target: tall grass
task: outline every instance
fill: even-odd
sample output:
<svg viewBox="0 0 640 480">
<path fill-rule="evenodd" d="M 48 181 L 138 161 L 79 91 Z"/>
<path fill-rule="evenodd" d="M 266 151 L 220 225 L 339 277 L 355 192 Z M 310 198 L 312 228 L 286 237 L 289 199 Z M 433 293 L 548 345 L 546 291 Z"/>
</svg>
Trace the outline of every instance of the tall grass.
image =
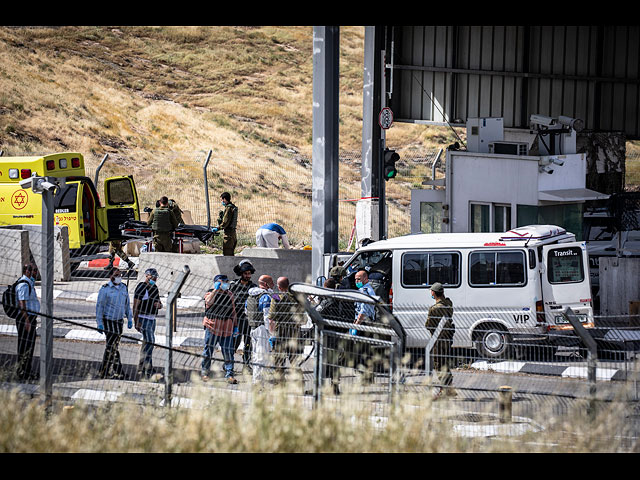
<svg viewBox="0 0 640 480">
<path fill-rule="evenodd" d="M 121 403 L 98 407 L 80 404 L 57 409 L 48 416 L 40 403 L 11 392 L 0 392 L 0 452 L 45 452 L 49 453 L 84 452 L 225 452 L 244 453 L 279 452 L 371 453 L 384 452 L 542 452 L 607 452 L 640 451 L 637 441 L 630 443 L 625 437 L 625 411 L 616 404 L 601 410 L 595 421 L 590 421 L 579 408 L 572 414 L 553 420 L 541 410 L 545 422 L 542 427 L 520 435 L 487 438 L 463 435 L 454 426 L 461 418 L 448 405 L 422 398 L 411 397 L 380 414 L 380 406 L 359 401 L 324 402 L 314 409 L 304 406 L 300 396 L 289 396 L 284 389 L 255 394 L 244 403 L 225 394 L 201 389 L 191 408 L 165 408 Z"/>
</svg>

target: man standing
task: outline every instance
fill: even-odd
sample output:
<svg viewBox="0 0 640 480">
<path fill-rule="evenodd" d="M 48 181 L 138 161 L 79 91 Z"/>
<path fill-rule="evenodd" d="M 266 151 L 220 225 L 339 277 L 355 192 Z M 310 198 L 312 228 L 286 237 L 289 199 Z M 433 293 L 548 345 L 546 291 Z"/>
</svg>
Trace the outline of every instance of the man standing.
<svg viewBox="0 0 640 480">
<path fill-rule="evenodd" d="M 100 288 L 96 305 L 96 319 L 98 330 L 106 334 L 106 344 L 102 362 L 99 372 L 99 378 L 106 378 L 123 379 L 124 376 L 118 348 L 123 329 L 123 319 L 126 315 L 128 322 L 128 328 L 132 328 L 133 324 L 128 289 L 122 282 L 121 271 L 117 268 L 113 268 L 110 273 L 110 281 Z"/>
<path fill-rule="evenodd" d="M 205 330 L 205 337 L 201 368 L 201 377 L 203 381 L 208 381 L 211 361 L 215 348 L 219 344 L 223 355 L 225 376 L 229 384 L 237 384 L 234 372 L 234 342 L 233 337 L 237 327 L 237 316 L 234 301 L 234 295 L 229 290 L 229 283 L 226 275 L 221 274 L 214 276 L 214 287 L 205 294 L 205 316 L 203 322 Z"/>
<path fill-rule="evenodd" d="M 20 380 L 27 380 L 32 377 L 32 361 L 35 345 L 37 322 L 37 316 L 40 311 L 40 304 L 35 291 L 35 282 L 38 272 L 37 267 L 31 263 L 23 267 L 23 274 L 18 281 L 16 288 L 16 298 L 18 302 L 19 311 L 16 319 L 16 323 L 18 334 L 18 362 L 16 371 L 17 375 Z"/>
<path fill-rule="evenodd" d="M 174 214 L 169 208 L 169 199 L 164 195 L 159 201 L 159 206 L 152 211 L 147 222 L 152 228 L 153 234 L 154 249 L 158 252 L 172 252 L 173 246 L 172 234 L 179 225 Z"/>
<path fill-rule="evenodd" d="M 282 247 L 285 249 L 291 249 L 286 232 L 283 227 L 276 223 L 268 223 L 259 228 L 256 232 L 256 243 L 257 247 L 268 248 L 278 248 L 280 240 L 282 243 Z"/>
<path fill-rule="evenodd" d="M 373 383 L 374 379 L 373 368 L 373 360 L 371 356 L 371 347 L 369 343 L 365 342 L 356 342 L 356 359 L 355 364 L 358 369 L 364 369 L 364 381 L 367 383 Z M 361 302 L 355 302 L 355 316 L 354 325 L 372 324 L 375 320 L 375 308 L 373 304 Z M 361 269 L 356 273 L 355 278 L 356 286 L 360 292 L 374 298 L 375 293 L 369 282 L 367 270 Z M 357 332 L 358 335 L 364 337 L 374 337 L 374 335 L 366 332 Z"/>
<path fill-rule="evenodd" d="M 156 283 L 158 276 L 157 269 L 150 268 L 145 271 L 145 281 L 141 282 L 137 285 L 134 293 L 133 314 L 135 329 L 143 334 L 143 340 L 140 352 L 137 375 L 142 379 L 149 379 L 153 372 L 152 357 L 155 340 L 156 318 L 158 310 L 162 308 L 162 304 L 160 300 L 159 293 Z"/>
<path fill-rule="evenodd" d="M 250 289 L 257 286 L 251 279 L 252 274 L 256 272 L 249 260 L 244 260 L 234 267 L 234 273 L 240 277 L 230 282 L 230 291 L 234 294 L 235 300 L 235 307 L 238 318 L 238 325 L 239 335 L 235 337 L 234 352 L 237 351 L 241 341 L 244 341 L 243 354 L 243 359 L 244 367 L 251 372 L 251 330 L 245 310 L 245 304 L 248 298 Z"/>
<path fill-rule="evenodd" d="M 366 303 L 356 302 L 356 314 L 354 323 L 357 325 L 371 323 L 375 320 L 375 310 L 374 305 Z M 375 292 L 369 282 L 367 270 L 362 269 L 357 272 L 355 276 L 356 286 L 360 292 L 375 298 Z"/>
<path fill-rule="evenodd" d="M 288 358 L 290 367 L 298 372 L 304 390 L 304 382 L 299 358 L 303 351 L 303 344 L 301 338 L 301 325 L 306 322 L 302 310 L 289 291 L 289 281 L 287 277 L 279 277 L 277 281 L 278 293 L 274 298 L 268 313 L 270 340 L 272 344 L 276 378 L 277 383 L 284 381 L 284 368 Z"/>
<path fill-rule="evenodd" d="M 455 328 L 452 320 L 453 310 L 453 304 L 451 300 L 445 296 L 443 287 L 441 283 L 437 282 L 431 286 L 431 296 L 436 302 L 429 310 L 427 319 L 425 326 L 429 331 L 433 335 L 442 318 L 446 317 L 446 322 L 432 350 L 432 367 L 434 371 L 438 373 L 441 384 L 446 387 L 451 387 L 453 379 L 450 369 L 452 357 L 452 344 Z M 447 388 L 447 394 L 454 394 L 453 388 Z"/>
<path fill-rule="evenodd" d="M 105 270 L 112 270 L 116 254 L 123 261 L 127 262 L 129 270 L 133 269 L 135 263 L 129 259 L 128 255 L 124 252 L 123 247 L 122 240 L 112 240 L 109 244 L 109 264 L 105 268 Z"/>
<path fill-rule="evenodd" d="M 237 244 L 236 227 L 237 226 L 238 210 L 236 206 L 231 201 L 231 197 L 228 192 L 224 192 L 220 197 L 224 210 L 221 214 L 221 219 L 219 222 L 219 227 L 213 229 L 214 231 L 223 230 L 224 234 L 223 239 L 223 255 L 228 256 L 234 256 L 234 251 Z"/>
</svg>

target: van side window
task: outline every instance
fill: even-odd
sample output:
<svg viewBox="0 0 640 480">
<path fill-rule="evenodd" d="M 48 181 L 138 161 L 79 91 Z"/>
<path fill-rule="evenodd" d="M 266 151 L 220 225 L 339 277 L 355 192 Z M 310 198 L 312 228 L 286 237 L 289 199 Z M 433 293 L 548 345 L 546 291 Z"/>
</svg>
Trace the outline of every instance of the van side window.
<svg viewBox="0 0 640 480">
<path fill-rule="evenodd" d="M 484 251 L 480 252 L 471 252 L 469 260 L 469 280 L 471 286 L 520 286 L 526 284 L 526 265 L 524 252 L 520 251 L 515 251 L 507 252 Z"/>
<path fill-rule="evenodd" d="M 460 271 L 460 254 L 457 252 L 440 252 L 436 253 L 423 252 L 419 253 L 407 253 L 402 256 L 402 285 L 410 287 L 413 286 L 429 286 L 436 282 L 440 282 L 445 286 L 453 287 L 459 285 Z"/>
</svg>

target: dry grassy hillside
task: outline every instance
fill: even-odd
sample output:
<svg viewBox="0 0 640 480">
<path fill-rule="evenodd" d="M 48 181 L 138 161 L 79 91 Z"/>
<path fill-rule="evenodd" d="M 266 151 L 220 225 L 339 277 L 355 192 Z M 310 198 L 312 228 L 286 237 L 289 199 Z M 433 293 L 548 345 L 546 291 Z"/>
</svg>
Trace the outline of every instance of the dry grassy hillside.
<svg viewBox="0 0 640 480">
<path fill-rule="evenodd" d="M 203 203 L 199 190 L 188 194 L 183 189 L 198 175 L 204 152 L 213 150 L 213 205 L 217 205 L 219 189 L 229 190 L 248 204 L 243 208 L 250 220 L 243 239 L 250 244 L 254 223 L 278 220 L 288 225 L 301 225 L 310 233 L 310 169 L 312 125 L 312 27 L 252 27 L 232 26 L 210 27 L 108 27 L 72 26 L 52 28 L 0 27 L 0 149 L 7 155 L 77 151 L 84 153 L 89 166 L 94 168 L 105 153 L 109 153 L 108 173 L 133 173 L 148 202 L 164 186 L 192 209 Z M 364 29 L 360 27 L 342 27 L 340 70 L 340 150 L 357 152 L 361 149 L 362 117 L 362 70 Z M 388 132 L 395 145 L 437 145 L 449 139 L 431 128 L 397 125 Z M 358 162 L 346 162 L 341 168 L 341 182 L 353 184 L 345 198 L 357 193 L 360 169 Z M 270 218 L 261 218 L 260 211 L 249 206 L 282 196 Z M 354 215 L 350 211 L 344 220 L 347 234 Z M 310 240 L 301 232 L 298 243 Z"/>
</svg>

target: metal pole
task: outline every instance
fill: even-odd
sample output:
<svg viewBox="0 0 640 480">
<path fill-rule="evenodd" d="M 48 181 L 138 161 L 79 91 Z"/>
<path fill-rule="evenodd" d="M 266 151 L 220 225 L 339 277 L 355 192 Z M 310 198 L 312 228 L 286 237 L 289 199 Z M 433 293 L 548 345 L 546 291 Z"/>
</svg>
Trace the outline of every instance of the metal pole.
<svg viewBox="0 0 640 480">
<path fill-rule="evenodd" d="M 326 335 L 324 335 L 324 330 L 322 324 L 315 324 L 315 334 L 316 350 L 314 370 L 315 370 L 313 390 L 314 402 L 314 407 L 321 401 L 321 391 L 323 379 L 323 375 L 324 351 L 326 339 Z"/>
<path fill-rule="evenodd" d="M 323 254 L 338 252 L 338 231 L 339 193 L 338 189 L 339 153 L 339 26 L 313 26 L 313 66 L 312 157 L 312 242 L 311 275 L 313 281 L 323 274 Z"/>
<path fill-rule="evenodd" d="M 589 394 L 590 398 L 588 415 L 593 419 L 595 417 L 596 405 L 596 379 L 597 357 L 597 345 L 594 339 L 583 326 L 571 308 L 567 307 L 563 313 L 564 315 L 573 327 L 575 332 L 587 347 L 587 377 L 589 384 Z"/>
<path fill-rule="evenodd" d="M 207 228 L 211 229 L 210 199 L 209 201 L 208 186 L 208 177 L 207 172 L 208 164 L 210 160 L 212 154 L 212 150 L 209 150 L 208 154 L 205 161 L 203 165 L 204 186 L 205 194 L 205 200 L 207 216 Z"/>
<path fill-rule="evenodd" d="M 53 275 L 54 241 L 53 221 L 54 213 L 53 190 L 43 190 L 42 195 L 42 206 L 41 267 L 41 343 L 40 366 L 40 384 L 44 396 L 46 408 L 51 405 L 52 397 L 53 330 Z"/>
<path fill-rule="evenodd" d="M 171 407 L 172 389 L 173 378 L 172 365 L 172 350 L 173 324 L 175 320 L 175 311 L 174 307 L 180 292 L 190 272 L 190 268 L 185 264 L 182 272 L 178 275 L 172 288 L 168 293 L 166 317 L 166 336 L 167 358 L 165 366 L 165 393 L 164 398 L 165 406 Z"/>
<path fill-rule="evenodd" d="M 431 352 L 443 329 L 446 322 L 447 317 L 443 316 L 440 321 L 436 329 L 430 339 L 425 349 L 425 371 L 427 375 L 431 374 L 432 367 L 431 362 Z"/>
<path fill-rule="evenodd" d="M 109 154 L 107 154 L 109 153 L 105 154 L 101 162 L 96 170 L 94 180 L 94 184 L 96 187 L 97 190 L 98 186 L 99 173 L 102 167 L 107 159 Z"/>
</svg>

